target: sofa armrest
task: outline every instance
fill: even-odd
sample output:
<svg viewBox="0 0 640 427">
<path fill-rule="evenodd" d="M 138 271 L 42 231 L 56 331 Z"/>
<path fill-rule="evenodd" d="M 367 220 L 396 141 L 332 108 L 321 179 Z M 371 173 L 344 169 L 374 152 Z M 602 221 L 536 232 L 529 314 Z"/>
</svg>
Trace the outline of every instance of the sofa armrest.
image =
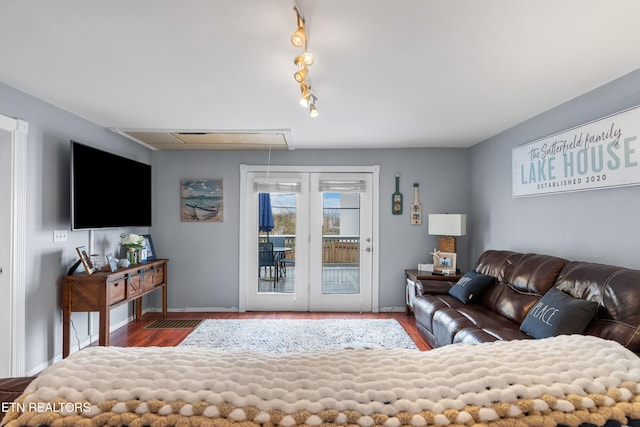
<svg viewBox="0 0 640 427">
<path fill-rule="evenodd" d="M 426 280 L 417 280 L 415 285 L 416 289 L 416 297 L 426 294 L 430 294 L 434 295 L 441 294 L 447 294 L 449 290 L 455 283 L 455 282 L 439 280 Z"/>
</svg>

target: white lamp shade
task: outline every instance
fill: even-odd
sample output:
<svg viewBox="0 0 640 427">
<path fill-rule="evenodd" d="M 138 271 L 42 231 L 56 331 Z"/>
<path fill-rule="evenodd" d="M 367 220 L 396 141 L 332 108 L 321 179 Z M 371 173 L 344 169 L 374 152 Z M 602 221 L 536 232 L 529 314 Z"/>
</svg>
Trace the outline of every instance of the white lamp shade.
<svg viewBox="0 0 640 427">
<path fill-rule="evenodd" d="M 466 235 L 466 214 L 428 214 L 428 235 L 453 236 L 461 236 Z"/>
</svg>

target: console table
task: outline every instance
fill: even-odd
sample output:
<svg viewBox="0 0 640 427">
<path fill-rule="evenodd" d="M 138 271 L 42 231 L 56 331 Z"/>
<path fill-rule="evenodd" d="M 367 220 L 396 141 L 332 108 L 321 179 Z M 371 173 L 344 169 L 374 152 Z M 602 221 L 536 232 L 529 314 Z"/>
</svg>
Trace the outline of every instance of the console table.
<svg viewBox="0 0 640 427">
<path fill-rule="evenodd" d="M 409 269 L 405 269 L 405 273 L 406 285 L 405 283 L 406 303 L 406 314 L 408 315 L 413 312 L 413 301 L 416 297 L 415 284 L 417 280 L 432 280 L 456 282 L 463 276 L 459 273 L 447 275 L 432 274 L 433 272 Z"/>
<path fill-rule="evenodd" d="M 133 301 L 135 309 L 135 319 L 139 320 L 142 314 L 142 296 L 161 289 L 162 293 L 162 310 L 164 319 L 167 313 L 167 269 L 168 259 L 160 259 L 141 263 L 134 264 L 126 268 L 121 268 L 113 272 L 101 270 L 89 275 L 85 273 L 64 276 L 62 292 L 63 324 L 63 358 L 68 356 L 70 352 L 70 321 L 72 312 L 99 312 L 99 346 L 109 346 L 110 322 L 110 310 L 118 306 Z"/>
</svg>

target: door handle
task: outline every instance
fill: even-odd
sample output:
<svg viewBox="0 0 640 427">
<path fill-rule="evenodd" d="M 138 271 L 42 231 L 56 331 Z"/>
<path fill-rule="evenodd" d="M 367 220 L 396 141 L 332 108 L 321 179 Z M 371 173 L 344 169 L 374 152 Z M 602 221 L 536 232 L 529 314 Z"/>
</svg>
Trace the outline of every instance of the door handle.
<svg viewBox="0 0 640 427">
<path fill-rule="evenodd" d="M 373 250 L 369 247 L 365 247 L 367 248 L 363 249 L 363 251 L 367 252 L 371 252 Z"/>
</svg>

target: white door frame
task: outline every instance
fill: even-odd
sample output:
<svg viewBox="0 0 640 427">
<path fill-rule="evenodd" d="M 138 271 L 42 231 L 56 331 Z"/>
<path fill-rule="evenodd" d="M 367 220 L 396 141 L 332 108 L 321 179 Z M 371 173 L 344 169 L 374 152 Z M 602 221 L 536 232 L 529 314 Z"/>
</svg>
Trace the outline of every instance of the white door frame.
<svg viewBox="0 0 640 427">
<path fill-rule="evenodd" d="M 240 312 L 246 312 L 246 283 L 250 280 L 254 280 L 255 272 L 248 267 L 249 253 L 249 239 L 255 239 L 254 227 L 248 224 L 247 201 L 247 172 L 255 172 L 326 173 L 372 173 L 372 242 L 379 242 L 379 175 L 380 165 L 360 166 L 294 166 L 252 165 L 240 164 L 240 212 L 239 235 L 239 280 L 238 284 L 239 294 L 238 308 Z M 372 256 L 372 273 L 371 302 L 372 312 L 377 313 L 379 309 L 379 251 L 374 248 Z"/>
<path fill-rule="evenodd" d="M 2 274 L 9 274 L 10 294 L 9 308 L 10 312 L 9 340 L 7 348 L 10 352 L 11 366 L 11 376 L 25 376 L 25 330 L 26 258 L 26 193 L 26 165 L 28 122 L 0 115 L 0 129 L 11 132 L 11 168 L 10 201 L 11 207 L 10 220 L 11 224 L 10 243 L 10 258 L 9 263 Z"/>
</svg>

